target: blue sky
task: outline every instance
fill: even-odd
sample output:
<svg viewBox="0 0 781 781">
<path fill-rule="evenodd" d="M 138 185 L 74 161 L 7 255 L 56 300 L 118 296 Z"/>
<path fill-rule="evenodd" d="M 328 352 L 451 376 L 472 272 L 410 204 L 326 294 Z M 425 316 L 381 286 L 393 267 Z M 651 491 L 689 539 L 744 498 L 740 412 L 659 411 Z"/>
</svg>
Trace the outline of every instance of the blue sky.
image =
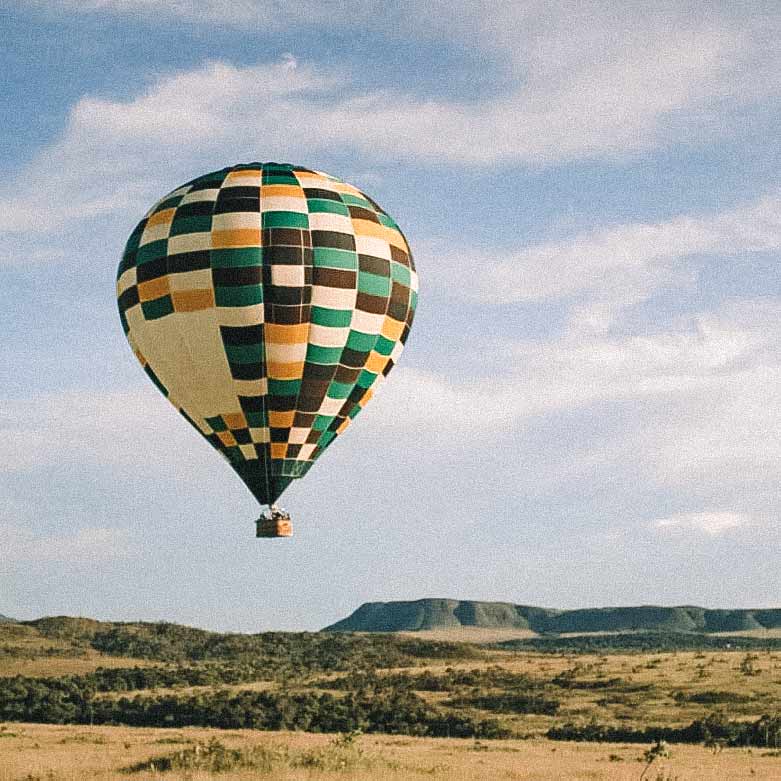
<svg viewBox="0 0 781 781">
<path fill-rule="evenodd" d="M 222 630 L 316 629 L 367 601 L 443 596 L 565 607 L 651 603 L 746 607 L 778 605 L 781 384 L 781 191 L 779 187 L 781 20 L 775 3 L 559 3 L 311 3 L 124 0 L 20 0 L 1 3 L 0 188 L 0 312 L 4 359 L 0 373 L 0 613 L 26 618 L 47 614 L 77 614 L 117 620 L 173 620 Z M 154 199 L 200 173 L 250 159 L 288 161 L 327 171 L 367 191 L 399 221 L 413 248 L 422 282 L 418 317 L 400 364 L 349 433 L 283 499 L 296 521 L 296 538 L 269 543 L 253 539 L 254 500 L 224 462 L 181 419 L 149 383 L 124 341 L 114 302 L 114 273 L 126 236 Z"/>
</svg>

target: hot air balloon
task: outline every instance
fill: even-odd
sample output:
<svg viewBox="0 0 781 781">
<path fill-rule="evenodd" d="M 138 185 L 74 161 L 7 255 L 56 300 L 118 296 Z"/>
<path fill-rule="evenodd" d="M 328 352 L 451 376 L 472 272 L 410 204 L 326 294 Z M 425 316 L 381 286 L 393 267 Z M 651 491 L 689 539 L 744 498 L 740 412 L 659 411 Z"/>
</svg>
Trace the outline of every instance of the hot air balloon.
<svg viewBox="0 0 781 781">
<path fill-rule="evenodd" d="M 207 173 L 168 193 L 147 212 L 130 236 L 118 269 L 117 292 L 121 323 L 135 355 L 154 384 L 211 445 L 223 455 L 265 510 L 257 522 L 257 536 L 290 536 L 289 516 L 275 504 L 293 480 L 304 477 L 318 458 L 369 401 L 375 388 L 396 363 L 411 328 L 417 297 L 417 277 L 408 243 L 393 219 L 362 191 L 325 173 L 290 164 L 247 163 Z"/>
</svg>

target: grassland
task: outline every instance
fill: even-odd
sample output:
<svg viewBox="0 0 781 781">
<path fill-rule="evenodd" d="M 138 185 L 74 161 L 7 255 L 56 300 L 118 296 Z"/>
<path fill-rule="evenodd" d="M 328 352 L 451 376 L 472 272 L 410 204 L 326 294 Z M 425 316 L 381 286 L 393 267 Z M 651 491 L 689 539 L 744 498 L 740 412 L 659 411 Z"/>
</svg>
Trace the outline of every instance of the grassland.
<svg viewBox="0 0 781 781">
<path fill-rule="evenodd" d="M 624 781 L 639 779 L 646 763 L 640 761 L 644 747 L 633 745 L 554 742 L 541 739 L 529 740 L 485 741 L 379 736 L 361 736 L 351 746 L 339 747 L 332 736 L 288 732 L 266 733 L 244 730 L 221 731 L 192 728 L 179 730 L 16 724 L 8 726 L 0 740 L 0 781 L 247 781 L 261 777 L 282 781 L 343 780 L 397 781 L 428 778 L 457 781 L 486 781 L 490 779 L 511 779 L 517 781 Z M 673 746 L 669 757 L 654 763 L 645 778 L 684 781 L 776 781 L 781 775 L 781 759 L 772 752 L 734 748 L 717 752 L 698 746 Z M 158 772 L 144 769 L 131 773 L 121 771 L 216 741 L 225 747 L 242 750 L 261 749 L 266 761 L 260 767 L 211 772 L 202 770 Z"/>
<path fill-rule="evenodd" d="M 113 667 L 144 666 L 152 664 L 148 659 L 108 655 L 95 650 L 78 635 L 44 634 L 34 626 L 11 623 L 0 623 L 0 677 L 23 676 L 57 677 L 90 673 L 99 667 Z"/>
<path fill-rule="evenodd" d="M 692 724 L 720 718 L 737 725 L 781 714 L 781 653 L 771 642 L 765 650 L 614 651 L 603 653 L 545 652 L 463 643 L 467 636 L 361 636 L 294 635 L 223 636 L 169 625 L 111 625 L 63 620 L 35 626 L 0 625 L 0 781 L 124 781 L 235 779 L 376 779 L 382 781 L 421 777 L 448 779 L 639 779 L 645 765 L 637 760 L 652 743 L 653 730 L 685 729 Z M 709 740 L 710 746 L 677 743 L 647 771 L 643 781 L 781 779 L 780 732 L 762 744 L 731 746 L 729 738 Z M 545 738 L 566 726 L 608 725 L 634 737 L 629 743 L 553 741 Z M 55 719 L 69 724 L 32 723 L 1 693 L 27 686 L 43 703 L 55 702 Z M 253 708 L 277 713 L 274 721 L 258 721 L 267 731 L 205 727 L 245 726 Z M 217 774 L 204 762 L 215 739 L 226 770 Z M 73 692 L 88 698 L 88 712 L 74 705 Z M 176 760 L 196 764 L 161 771 Z M 481 635 L 482 643 L 508 638 Z M 166 730 L 155 719 L 172 722 Z M 356 727 L 365 734 L 349 737 Z M 204 675 L 210 682 L 194 686 Z M 506 739 L 485 739 L 493 733 Z"/>
</svg>

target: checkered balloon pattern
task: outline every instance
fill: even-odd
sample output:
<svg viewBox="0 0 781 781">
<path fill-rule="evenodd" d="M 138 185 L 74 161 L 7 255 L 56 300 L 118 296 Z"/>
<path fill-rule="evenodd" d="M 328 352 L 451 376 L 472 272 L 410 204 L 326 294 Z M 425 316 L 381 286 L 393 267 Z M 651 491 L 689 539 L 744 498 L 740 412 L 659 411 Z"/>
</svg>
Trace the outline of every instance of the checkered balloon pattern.
<svg viewBox="0 0 781 781">
<path fill-rule="evenodd" d="M 182 415 L 225 457 L 261 504 L 274 503 L 293 479 L 301 477 L 368 402 L 374 389 L 397 361 L 411 327 L 417 299 L 417 277 L 409 247 L 397 224 L 371 199 L 356 188 L 322 172 L 286 164 L 250 162 L 206 174 L 174 190 L 154 205 L 131 234 L 118 270 L 117 292 L 121 322 L 131 347 L 150 378 Z"/>
</svg>

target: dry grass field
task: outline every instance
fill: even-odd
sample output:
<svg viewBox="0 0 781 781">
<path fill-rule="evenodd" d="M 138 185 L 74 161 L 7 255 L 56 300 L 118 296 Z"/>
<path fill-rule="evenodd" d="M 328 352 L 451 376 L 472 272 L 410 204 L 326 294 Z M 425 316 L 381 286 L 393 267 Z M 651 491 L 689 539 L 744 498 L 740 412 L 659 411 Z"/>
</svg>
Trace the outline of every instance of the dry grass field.
<svg viewBox="0 0 781 781">
<path fill-rule="evenodd" d="M 743 720 L 756 719 L 763 714 L 781 711 L 781 651 L 751 653 L 751 675 L 745 673 L 746 653 L 737 651 L 653 653 L 649 654 L 554 654 L 497 651 L 489 654 L 479 666 L 473 661 L 427 664 L 423 669 L 442 674 L 446 669 L 470 670 L 482 666 L 495 666 L 542 681 L 570 675 L 578 681 L 577 687 L 567 690 L 556 717 L 530 714 L 505 717 L 523 734 L 538 737 L 555 722 L 596 720 L 641 728 L 648 725 L 681 726 L 702 717 L 720 704 L 729 706 L 730 715 Z M 447 699 L 447 693 L 426 693 L 422 696 L 434 703 Z M 713 691 L 719 694 L 715 703 L 703 702 Z"/>
<path fill-rule="evenodd" d="M 581 685 L 591 683 L 596 687 L 605 684 L 604 688 L 577 688 L 569 689 L 556 720 L 597 720 L 638 726 L 657 725 L 679 726 L 701 717 L 712 708 L 696 701 L 711 692 L 719 692 L 732 715 L 747 719 L 760 717 L 763 713 L 776 712 L 781 708 L 781 652 L 762 652 L 751 654 L 752 675 L 748 675 L 742 670 L 747 654 L 743 652 L 686 652 L 653 654 L 565 655 L 522 653 L 494 657 L 494 662 L 513 671 L 526 674 L 533 678 L 548 680 L 562 674 L 573 673 Z M 543 719 L 539 726 L 550 724 L 550 717 L 527 717 L 525 723 L 531 726 L 530 719 Z"/>
<path fill-rule="evenodd" d="M 723 748 L 717 751 L 700 745 L 669 745 L 669 754 L 647 769 L 640 759 L 652 742 L 632 744 L 555 741 L 546 739 L 545 733 L 554 726 L 592 722 L 640 731 L 649 727 L 682 727 L 723 709 L 731 720 L 753 722 L 763 715 L 781 713 L 781 650 L 713 650 L 644 653 L 541 652 L 532 650 L 501 650 L 476 646 L 530 634 L 514 630 L 449 630 L 407 636 L 423 640 L 473 642 L 476 648 L 460 657 L 414 659 L 411 666 L 372 668 L 377 680 L 395 674 L 440 713 L 448 713 L 454 708 L 474 719 L 498 718 L 514 737 L 506 740 L 426 738 L 368 733 L 351 739 L 348 735 L 222 729 L 0 723 L 0 781 L 245 781 L 264 777 L 281 781 L 372 779 L 378 781 L 435 777 L 444 781 L 533 780 L 731 781 L 733 779 L 781 779 L 781 751 L 761 748 Z M 0 678 L 18 675 L 51 678 L 88 673 L 99 668 L 159 667 L 167 664 L 140 657 L 101 654 L 82 637 L 52 634 L 46 638 L 28 626 L 4 626 L 0 632 Z M 276 691 L 329 693 L 339 698 L 351 690 L 332 685 L 352 668 L 311 669 L 313 671 L 282 680 L 250 680 L 216 685 L 98 691 L 95 699 L 177 697 L 196 695 L 209 701 L 210 694 Z M 509 674 L 526 681 L 530 692 L 555 701 L 554 712 L 496 709 L 477 700 L 483 695 L 500 696 L 525 683 L 502 683 Z M 440 689 L 411 684 L 427 671 L 436 679 L 456 681 Z M 482 683 L 458 683 L 457 671 L 481 671 L 486 677 L 461 677 Z"/>
<path fill-rule="evenodd" d="M 154 663 L 143 659 L 109 656 L 98 652 L 79 643 L 63 638 L 45 638 L 31 626 L 10 623 L 0 625 L 0 677 L 20 675 L 25 676 L 56 677 L 67 675 L 77 675 L 92 672 L 98 667 L 114 667 L 119 668 L 150 665 Z"/>
<path fill-rule="evenodd" d="M 26 659 L 0 659 L 0 677 L 16 676 L 57 677 L 68 675 L 79 675 L 91 672 L 100 667 L 107 668 L 118 668 L 154 666 L 154 662 L 135 658 L 117 657 L 110 657 L 91 650 L 82 656 L 66 657 L 53 656 L 49 657 L 42 656 Z"/>
<path fill-rule="evenodd" d="M 554 742 L 541 739 L 528 740 L 485 741 L 378 736 L 363 736 L 348 751 L 332 751 L 334 737 L 301 733 L 263 733 L 240 730 L 227 731 L 192 728 L 175 730 L 113 727 L 77 727 L 52 725 L 8 724 L 0 734 L 0 781 L 245 781 L 260 778 L 288 781 L 340 779 L 344 781 L 398 781 L 428 778 L 457 781 L 491 781 L 498 778 L 519 781 L 627 781 L 639 779 L 646 763 L 639 761 L 645 747 L 636 745 Z M 644 778 L 663 781 L 777 781 L 781 776 L 781 758 L 774 752 L 728 748 L 716 753 L 704 747 L 677 745 L 670 747 L 670 756 L 654 763 Z M 262 747 L 272 759 L 264 770 L 240 770 L 221 772 L 189 771 L 157 772 L 149 770 L 129 773 L 122 769 L 216 739 L 227 747 Z"/>
<path fill-rule="evenodd" d="M 560 676 L 572 676 L 577 682 L 576 686 L 556 695 L 562 704 L 555 716 L 532 714 L 506 714 L 503 718 L 517 733 L 534 737 L 540 736 L 555 723 L 595 720 L 629 727 L 662 726 L 682 726 L 702 717 L 720 705 L 729 705 L 730 717 L 748 720 L 781 710 L 781 652 L 759 652 L 751 655 L 752 674 L 748 675 L 742 670 L 747 654 L 743 652 L 683 652 L 648 654 L 554 654 L 495 651 L 487 653 L 484 659 L 427 663 L 413 669 L 403 668 L 386 671 L 413 674 L 425 671 L 443 675 L 448 670 L 471 670 L 494 666 L 540 681 L 549 681 Z M 149 661 L 107 656 L 92 652 L 78 658 L 42 657 L 25 660 L 0 660 L 0 676 L 21 675 L 49 677 L 89 672 L 99 667 L 126 667 L 149 666 Z M 178 687 L 143 690 L 142 695 L 187 694 L 208 692 L 211 687 Z M 272 682 L 259 681 L 220 686 L 223 691 L 263 691 L 275 688 Z M 443 704 L 450 696 L 448 692 L 420 692 L 422 697 L 433 704 Z M 111 699 L 127 696 L 128 692 L 107 692 L 99 696 Z M 709 693 L 715 693 L 717 702 L 706 702 Z M 333 678 L 339 675 L 324 675 L 317 678 Z"/>
</svg>

